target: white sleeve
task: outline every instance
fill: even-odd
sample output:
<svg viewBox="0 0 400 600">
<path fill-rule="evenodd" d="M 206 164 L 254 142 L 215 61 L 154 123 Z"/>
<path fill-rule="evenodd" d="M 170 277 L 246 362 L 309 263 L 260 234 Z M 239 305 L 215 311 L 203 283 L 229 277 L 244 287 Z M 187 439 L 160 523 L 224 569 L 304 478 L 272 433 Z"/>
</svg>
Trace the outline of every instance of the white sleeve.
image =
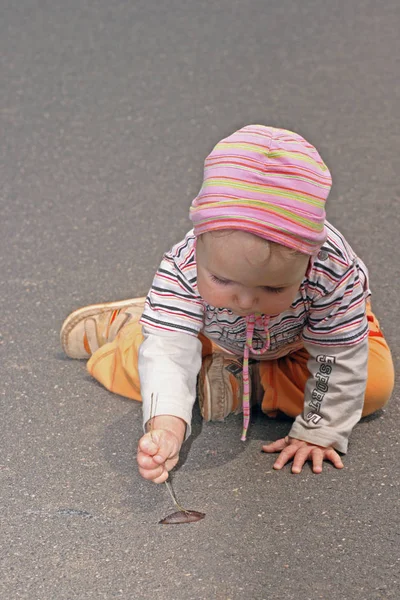
<svg viewBox="0 0 400 600">
<path fill-rule="evenodd" d="M 304 411 L 296 419 L 289 433 L 289 436 L 322 446 L 332 446 L 341 453 L 346 453 L 348 445 L 348 439 L 352 430 L 361 417 L 364 400 L 367 378 L 368 348 L 368 337 L 356 345 L 337 347 L 320 346 L 306 342 L 305 346 L 310 355 L 308 366 L 310 376 L 306 384 L 304 402 Z"/>
<path fill-rule="evenodd" d="M 201 365 L 202 346 L 199 337 L 179 332 L 161 331 L 155 333 L 143 325 L 144 340 L 140 346 L 138 363 L 143 405 L 143 427 L 150 418 L 157 415 L 171 415 L 182 418 L 186 423 L 186 439 L 190 436 L 191 428 L 192 409 L 196 398 L 196 384 Z"/>
</svg>

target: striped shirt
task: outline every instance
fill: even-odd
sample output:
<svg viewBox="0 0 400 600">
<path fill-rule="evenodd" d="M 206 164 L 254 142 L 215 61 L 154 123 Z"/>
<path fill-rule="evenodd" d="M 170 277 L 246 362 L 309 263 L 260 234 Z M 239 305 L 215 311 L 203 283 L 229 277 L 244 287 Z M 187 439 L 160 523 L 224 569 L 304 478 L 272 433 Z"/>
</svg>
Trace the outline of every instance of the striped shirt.
<svg viewBox="0 0 400 600">
<path fill-rule="evenodd" d="M 367 269 L 340 233 L 330 224 L 326 223 L 328 236 L 302 282 L 291 306 L 279 315 L 269 318 L 270 348 L 262 355 L 252 355 L 259 360 L 272 360 L 302 348 L 304 343 L 322 346 L 349 346 L 361 343 L 368 335 L 368 326 L 365 311 L 365 301 L 370 294 Z M 243 356 L 246 337 L 246 319 L 236 315 L 230 310 L 211 306 L 203 301 L 197 290 L 197 275 L 194 234 L 191 230 L 183 240 L 172 247 L 164 256 L 147 297 L 141 321 L 149 332 L 166 331 L 181 332 L 195 337 L 201 332 L 223 349 L 236 355 Z M 253 340 L 254 348 L 259 349 L 265 344 L 265 330 L 256 324 Z"/>
</svg>

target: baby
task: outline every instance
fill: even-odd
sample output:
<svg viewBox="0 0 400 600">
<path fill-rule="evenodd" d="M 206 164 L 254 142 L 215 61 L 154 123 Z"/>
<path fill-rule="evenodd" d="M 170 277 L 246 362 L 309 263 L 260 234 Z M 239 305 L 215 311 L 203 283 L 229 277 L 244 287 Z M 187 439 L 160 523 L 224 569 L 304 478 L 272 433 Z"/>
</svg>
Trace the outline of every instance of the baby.
<svg viewBox="0 0 400 600">
<path fill-rule="evenodd" d="M 266 452 L 280 452 L 273 467 L 279 469 L 292 460 L 292 473 L 299 473 L 309 459 L 314 473 L 320 473 L 325 459 L 338 468 L 344 467 L 339 453 L 346 453 L 351 431 L 361 417 L 372 413 L 387 404 L 394 386 L 394 373 L 390 351 L 371 308 L 367 269 L 340 233 L 325 220 L 325 202 L 331 187 L 331 174 L 315 148 L 295 132 L 259 125 L 246 126 L 217 144 L 205 162 L 203 184 L 189 211 L 194 228 L 164 256 L 147 297 L 85 307 L 72 313 L 63 324 L 61 338 L 64 351 L 73 358 L 89 358 L 87 370 L 111 392 L 143 402 L 144 433 L 138 444 L 137 460 L 141 476 L 157 483 L 163 482 L 178 461 L 181 444 L 190 435 L 192 408 L 197 395 L 204 420 L 223 420 L 227 415 L 243 413 L 242 441 L 246 439 L 251 404 L 259 404 L 264 413 L 274 418 L 280 411 L 295 419 L 287 436 L 261 448 Z"/>
</svg>

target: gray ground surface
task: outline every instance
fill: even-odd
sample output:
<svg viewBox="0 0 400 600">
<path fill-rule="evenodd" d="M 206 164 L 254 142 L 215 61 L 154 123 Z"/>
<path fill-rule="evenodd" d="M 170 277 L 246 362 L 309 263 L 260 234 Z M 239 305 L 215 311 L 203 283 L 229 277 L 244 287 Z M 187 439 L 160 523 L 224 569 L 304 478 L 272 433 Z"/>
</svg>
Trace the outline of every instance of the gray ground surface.
<svg viewBox="0 0 400 600">
<path fill-rule="evenodd" d="M 376 600 L 398 598 L 399 386 L 387 410 L 357 426 L 341 473 L 328 466 L 319 477 L 307 468 L 298 476 L 272 470 L 273 457 L 260 454 L 261 442 L 285 434 L 290 425 L 255 415 L 247 445 L 240 442 L 241 419 L 233 417 L 226 424 L 202 425 L 197 414 L 193 439 L 173 480 L 177 495 L 186 506 L 207 512 L 206 520 L 191 525 L 163 527 L 157 521 L 172 509 L 167 490 L 140 479 L 135 466 L 135 444 L 141 432 L 139 405 L 105 392 L 85 373 L 85 364 L 64 358 L 57 339 L 63 318 L 73 309 L 89 303 L 145 295 L 162 254 L 190 228 L 186 211 L 201 182 L 203 158 L 219 139 L 243 124 L 258 122 L 294 129 L 316 144 L 335 177 L 328 210 L 330 220 L 344 232 L 370 268 L 375 308 L 399 365 L 400 345 L 399 304 L 399 5 L 397 0 L 322 1 L 154 0 L 129 1 L 81 0 L 0 0 L 0 43 L 2 319 L 1 498 L 1 598 L 36 600 L 122 598 L 184 600 L 272 599 L 281 600 Z"/>
</svg>

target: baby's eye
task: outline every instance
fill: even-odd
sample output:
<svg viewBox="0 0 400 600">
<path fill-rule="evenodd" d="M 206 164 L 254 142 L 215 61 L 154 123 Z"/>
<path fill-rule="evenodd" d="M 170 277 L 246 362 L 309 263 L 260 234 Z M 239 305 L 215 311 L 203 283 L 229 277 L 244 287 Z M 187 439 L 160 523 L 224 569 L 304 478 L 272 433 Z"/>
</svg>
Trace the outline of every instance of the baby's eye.
<svg viewBox="0 0 400 600">
<path fill-rule="evenodd" d="M 264 286 L 263 289 L 269 293 L 278 294 L 283 292 L 285 288 L 278 288 L 266 286 Z"/>
<path fill-rule="evenodd" d="M 224 280 L 219 278 L 214 275 L 210 274 L 211 279 L 216 283 L 222 285 L 227 285 L 231 282 L 228 280 Z"/>
</svg>

